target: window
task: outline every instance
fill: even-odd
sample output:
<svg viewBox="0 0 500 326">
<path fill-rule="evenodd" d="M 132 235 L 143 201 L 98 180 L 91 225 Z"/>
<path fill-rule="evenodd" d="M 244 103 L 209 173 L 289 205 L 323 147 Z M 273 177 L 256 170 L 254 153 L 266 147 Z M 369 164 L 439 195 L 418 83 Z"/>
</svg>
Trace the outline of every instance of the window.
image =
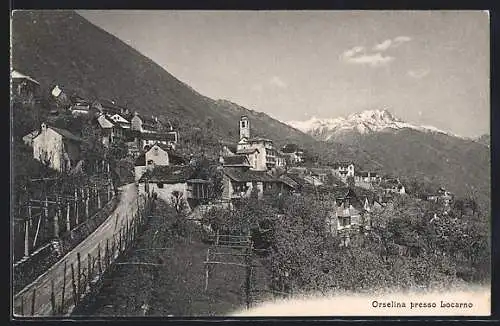
<svg viewBox="0 0 500 326">
<path fill-rule="evenodd" d="M 351 217 L 349 216 L 345 216 L 340 218 L 341 220 L 341 226 L 346 227 L 344 226 L 349 226 L 351 223 Z"/>
<path fill-rule="evenodd" d="M 241 127 L 244 128 L 246 127 L 246 122 L 244 121 L 241 122 Z"/>
<path fill-rule="evenodd" d="M 163 188 L 164 184 L 163 186 L 163 183 L 157 183 L 158 188 Z"/>
</svg>

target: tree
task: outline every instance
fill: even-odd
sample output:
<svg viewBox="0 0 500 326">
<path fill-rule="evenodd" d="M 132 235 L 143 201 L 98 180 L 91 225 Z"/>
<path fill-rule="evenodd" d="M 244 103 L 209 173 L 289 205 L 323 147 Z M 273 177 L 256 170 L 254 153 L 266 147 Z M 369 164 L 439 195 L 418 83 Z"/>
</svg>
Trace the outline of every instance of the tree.
<svg viewBox="0 0 500 326">
<path fill-rule="evenodd" d="M 82 140 L 80 147 L 81 156 L 85 158 L 88 167 L 87 173 L 95 172 L 92 169 L 96 164 L 103 161 L 107 159 L 107 151 L 105 147 L 102 142 L 102 138 L 100 130 L 89 122 L 82 127 L 82 132 L 81 136 Z"/>
</svg>

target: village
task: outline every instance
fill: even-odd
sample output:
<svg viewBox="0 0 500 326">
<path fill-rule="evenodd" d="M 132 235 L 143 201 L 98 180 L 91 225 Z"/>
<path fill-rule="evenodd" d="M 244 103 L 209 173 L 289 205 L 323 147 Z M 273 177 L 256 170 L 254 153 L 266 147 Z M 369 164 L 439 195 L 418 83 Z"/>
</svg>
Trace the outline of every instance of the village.
<svg viewBox="0 0 500 326">
<path fill-rule="evenodd" d="M 105 147 L 120 142 L 126 144 L 128 156 L 134 160 L 134 180 L 141 193 L 151 194 L 170 204 L 181 201 L 187 214 L 197 214 L 213 206 L 230 208 L 236 203 L 255 194 L 259 198 L 270 196 L 278 196 L 284 193 L 298 196 L 302 193 L 325 194 L 337 204 L 329 219 L 328 224 L 332 232 L 344 232 L 348 238 L 350 233 L 370 229 L 370 211 L 389 205 L 395 196 L 407 196 L 405 187 L 398 177 L 383 175 L 376 171 L 361 171 L 354 162 L 338 160 L 332 167 L 308 166 L 304 160 L 304 150 L 296 144 L 291 143 L 277 149 L 272 139 L 262 138 L 252 133 L 252 121 L 246 116 L 235 122 L 239 127 L 239 139 L 220 139 L 218 162 L 211 162 L 222 176 L 220 194 L 214 195 L 213 178 L 197 176 L 193 155 L 184 156 L 175 151 L 182 138 L 168 121 L 162 121 L 156 117 L 145 116 L 109 101 L 89 101 L 77 96 L 69 97 L 57 84 L 50 93 L 54 98 L 67 105 L 64 109 L 74 117 L 81 116 L 91 117 L 91 121 L 99 131 L 100 140 Z M 23 137 L 23 142 L 32 148 L 34 159 L 45 162 L 51 168 L 57 171 L 69 173 L 84 169 L 85 158 L 78 152 L 82 137 L 69 130 L 61 129 L 50 125 L 44 121 L 39 127 Z M 28 101 L 33 99 L 40 85 L 35 79 L 13 70 L 12 75 L 13 90 Z M 452 206 L 453 194 L 442 188 L 422 199 L 443 203 L 443 214 Z M 93 162 L 96 171 L 109 169 L 109 162 Z M 60 113 L 55 110 L 49 113 L 55 116 Z"/>
<path fill-rule="evenodd" d="M 11 318 L 78 319 L 88 317 L 222 318 L 242 316 L 281 316 L 281 307 L 294 307 L 284 315 L 317 315 L 326 316 L 399 314 L 400 310 L 380 308 L 387 298 L 404 293 L 415 304 L 424 294 L 477 293 L 469 314 L 488 304 L 491 284 L 491 131 L 488 106 L 488 18 L 484 11 L 480 14 L 484 33 L 480 36 L 479 15 L 452 13 L 420 13 L 281 11 L 209 11 L 17 10 L 11 11 L 10 116 L 10 201 Z M 442 297 L 442 302 L 464 303 L 460 298 Z M 415 308 L 411 311 L 423 315 L 436 311 Z M 450 304 L 445 314 L 455 314 Z"/>
</svg>

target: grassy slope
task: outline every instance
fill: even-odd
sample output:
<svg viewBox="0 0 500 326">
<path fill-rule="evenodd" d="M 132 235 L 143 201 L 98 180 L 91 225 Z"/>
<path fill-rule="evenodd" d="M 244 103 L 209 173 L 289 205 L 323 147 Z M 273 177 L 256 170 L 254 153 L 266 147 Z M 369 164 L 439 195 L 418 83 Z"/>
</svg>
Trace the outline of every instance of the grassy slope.
<svg viewBox="0 0 500 326">
<path fill-rule="evenodd" d="M 141 306 L 146 302 L 149 306 L 148 316 L 166 316 L 170 314 L 176 316 L 203 316 L 226 315 L 245 306 L 244 285 L 244 270 L 238 266 L 217 265 L 210 279 L 208 292 L 204 292 L 205 272 L 203 263 L 206 258 L 206 252 L 209 245 L 201 241 L 201 235 L 192 224 L 184 237 L 171 234 L 173 217 L 168 215 L 164 206 L 159 206 L 156 213 L 166 215 L 166 219 L 159 217 L 154 217 L 150 220 L 146 229 L 131 252 L 120 261 L 133 262 L 148 262 L 166 265 L 158 267 L 119 266 L 104 283 L 103 288 L 98 295 L 95 302 L 89 306 L 83 308 L 74 315 L 112 316 L 142 316 Z M 256 271 L 255 281 L 266 279 L 265 271 L 261 268 Z M 168 250 L 158 251 L 135 251 L 143 248 L 173 248 Z M 260 282 L 258 286 L 263 286 Z"/>
</svg>

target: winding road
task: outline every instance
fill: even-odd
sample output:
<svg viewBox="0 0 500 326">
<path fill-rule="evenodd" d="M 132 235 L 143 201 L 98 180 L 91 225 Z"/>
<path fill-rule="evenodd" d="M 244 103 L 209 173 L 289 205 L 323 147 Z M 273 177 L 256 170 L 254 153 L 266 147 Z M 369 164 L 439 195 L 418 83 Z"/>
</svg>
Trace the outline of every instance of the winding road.
<svg viewBox="0 0 500 326">
<path fill-rule="evenodd" d="M 119 188 L 119 201 L 117 207 L 107 219 L 91 234 L 75 248 L 56 263 L 45 273 L 40 276 L 34 281 L 14 296 L 14 316 L 48 316 L 52 315 L 51 295 L 52 289 L 52 283 L 54 288 L 56 305 L 61 306 L 63 285 L 65 288 L 64 306 L 72 309 L 71 304 L 73 301 L 73 294 L 71 265 L 73 264 L 76 275 L 77 271 L 77 254 L 80 253 L 82 269 L 87 267 L 88 254 L 94 259 L 98 256 L 98 247 L 100 244 L 101 252 L 101 257 L 104 257 L 104 250 L 106 246 L 106 241 L 109 240 L 110 246 L 113 241 L 114 236 L 119 234 L 120 229 L 130 223 L 134 215 L 138 212 L 139 199 L 137 186 L 133 182 Z M 67 265 L 66 274 L 66 283 L 64 286 L 64 269 L 65 261 Z M 34 315 L 31 314 L 33 299 L 33 294 L 35 294 L 34 311 Z M 116 249 L 112 259 L 118 255 L 118 249 Z"/>
</svg>

